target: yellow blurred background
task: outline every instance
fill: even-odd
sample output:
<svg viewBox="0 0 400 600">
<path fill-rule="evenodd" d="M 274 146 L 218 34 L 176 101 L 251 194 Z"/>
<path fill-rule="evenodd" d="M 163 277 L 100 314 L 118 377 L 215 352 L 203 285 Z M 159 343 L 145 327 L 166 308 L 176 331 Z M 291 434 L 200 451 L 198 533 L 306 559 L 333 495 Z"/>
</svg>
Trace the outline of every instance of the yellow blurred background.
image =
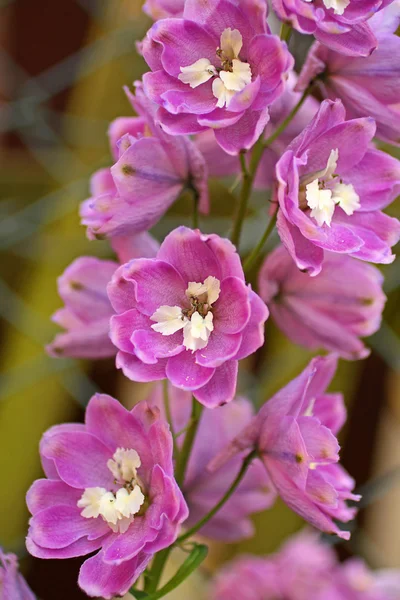
<svg viewBox="0 0 400 600">
<path fill-rule="evenodd" d="M 43 348 L 58 330 L 49 317 L 61 304 L 56 292 L 56 278 L 77 255 L 112 256 L 106 242 L 88 242 L 78 217 L 78 204 L 88 195 L 88 178 L 95 169 L 110 163 L 106 132 L 109 120 L 131 112 L 121 87 L 141 77 L 146 65 L 135 51 L 135 43 L 142 38 L 150 22 L 142 13 L 140 0 L 103 1 L 99 0 L 1 0 L 0 5 L 0 178 L 1 192 L 0 215 L 0 474 L 0 545 L 22 557 L 23 571 L 41 600 L 85 598 L 75 584 L 80 561 L 38 561 L 26 556 L 24 541 L 28 519 L 24 496 L 32 481 L 41 474 L 37 443 L 45 429 L 58 422 L 82 419 L 84 406 L 94 391 L 101 390 L 114 395 L 128 406 L 145 396 L 148 387 L 132 384 L 115 371 L 112 360 L 95 362 L 48 358 Z M 385 267 L 387 302 L 382 330 L 369 341 L 373 351 L 367 361 L 341 364 L 334 388 L 344 391 L 351 416 L 342 436 L 343 462 L 365 493 L 365 504 L 351 542 L 339 548 L 343 557 L 358 552 L 374 567 L 400 567 L 400 275 L 400 263 Z M 301 527 L 303 522 L 279 502 L 273 509 L 256 517 L 257 536 L 238 545 L 213 544 L 205 568 L 171 598 L 207 599 L 206 578 L 224 560 L 241 551 L 263 553 L 272 552 L 287 535 Z M 268 322 L 267 343 L 261 359 L 249 360 L 241 391 L 250 386 L 250 397 L 259 403 L 301 370 L 311 355 L 291 344 Z M 221 183 L 212 182 L 212 217 L 202 224 L 208 231 L 227 232 L 233 199 Z M 160 238 L 175 225 L 188 222 L 185 200 L 176 205 L 154 232 Z M 255 236 L 256 218 L 245 231 L 248 244 Z"/>
</svg>

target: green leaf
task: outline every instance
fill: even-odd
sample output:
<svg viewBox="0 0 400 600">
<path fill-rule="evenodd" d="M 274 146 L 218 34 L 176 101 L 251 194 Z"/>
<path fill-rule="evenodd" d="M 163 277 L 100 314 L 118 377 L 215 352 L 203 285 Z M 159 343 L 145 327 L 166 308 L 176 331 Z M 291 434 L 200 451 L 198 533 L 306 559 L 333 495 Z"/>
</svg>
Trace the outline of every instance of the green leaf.
<svg viewBox="0 0 400 600">
<path fill-rule="evenodd" d="M 151 594 L 147 594 L 144 592 L 137 591 L 132 589 L 131 592 L 137 600 L 158 600 L 166 595 L 175 589 L 195 571 L 205 559 L 208 553 L 208 547 L 201 544 L 195 544 L 188 557 L 187 558 L 177 571 L 175 575 L 159 590 Z"/>
</svg>

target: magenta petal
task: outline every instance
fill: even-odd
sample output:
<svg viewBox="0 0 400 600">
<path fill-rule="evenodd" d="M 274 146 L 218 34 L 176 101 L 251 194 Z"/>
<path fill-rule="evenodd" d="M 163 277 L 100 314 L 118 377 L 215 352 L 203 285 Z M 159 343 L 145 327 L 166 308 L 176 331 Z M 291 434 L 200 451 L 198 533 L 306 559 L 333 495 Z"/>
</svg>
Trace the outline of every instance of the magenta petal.
<svg viewBox="0 0 400 600">
<path fill-rule="evenodd" d="M 156 239 L 151 236 L 148 232 L 143 232 L 138 234 L 134 234 L 124 237 L 115 237 L 110 240 L 113 250 L 117 255 L 120 263 L 125 263 L 135 258 L 155 258 L 159 249 L 159 244 Z"/>
<path fill-rule="evenodd" d="M 208 408 L 214 408 L 230 401 L 234 398 L 236 392 L 236 388 L 238 368 L 238 361 L 234 360 L 231 360 L 218 367 L 210 381 L 200 388 L 194 391 L 194 395 L 196 399 Z"/>
<path fill-rule="evenodd" d="M 242 342 L 237 354 L 234 358 L 240 360 L 252 354 L 262 346 L 264 342 L 264 325 L 269 316 L 269 312 L 267 307 L 261 298 L 254 292 L 250 289 L 249 296 L 251 313 L 250 318 L 245 328 L 242 332 Z"/>
<path fill-rule="evenodd" d="M 150 329 L 142 329 L 134 332 L 131 338 L 136 356 L 146 364 L 153 364 L 157 363 L 159 358 L 168 358 L 176 355 L 180 353 L 184 350 L 183 341 L 183 335 L 181 330 L 172 335 L 168 336 L 163 335 Z"/>
<path fill-rule="evenodd" d="M 206 348 L 196 351 L 196 363 L 203 366 L 210 367 L 218 367 L 228 360 L 236 356 L 241 345 L 243 337 L 241 333 L 231 334 L 226 334 L 215 330 L 210 337 Z"/>
<path fill-rule="evenodd" d="M 156 529 L 151 530 L 149 526 L 146 522 L 146 516 L 135 517 L 133 522 L 125 533 L 114 536 L 110 538 L 108 543 L 103 547 L 103 559 L 106 564 L 120 564 L 125 561 L 133 558 L 139 554 L 143 549 L 148 541 L 152 541 L 156 538 L 158 533 Z"/>
<path fill-rule="evenodd" d="M 72 488 L 61 480 L 56 480 L 40 479 L 33 482 L 27 493 L 26 500 L 29 511 L 34 515 L 40 511 L 44 510 L 53 506 L 57 506 L 62 505 L 76 508 L 78 500 L 82 497 L 82 491 Z"/>
<path fill-rule="evenodd" d="M 167 363 L 167 359 L 161 359 L 155 364 L 145 364 L 134 355 L 123 352 L 118 352 L 116 360 L 116 367 L 122 370 L 125 376 L 133 381 L 140 382 L 144 382 L 157 381 L 165 378 L 166 376 L 165 371 Z"/>
<path fill-rule="evenodd" d="M 111 458 L 112 452 L 97 437 L 82 431 L 63 431 L 57 432 L 58 427 L 54 427 L 48 432 L 44 434 L 41 445 L 41 453 L 47 458 L 53 460 L 60 476 L 69 486 L 84 490 L 88 487 L 99 487 L 111 488 L 113 484 L 113 477 L 107 466 L 107 461 Z"/>
<path fill-rule="evenodd" d="M 214 373 L 215 369 L 211 368 L 207 368 L 197 364 L 195 360 L 195 354 L 188 350 L 184 350 L 181 354 L 168 359 L 166 370 L 166 374 L 171 383 L 177 387 L 186 390 L 193 390 L 203 386 L 210 380 Z"/>
<path fill-rule="evenodd" d="M 241 118 L 236 124 L 220 129 L 215 129 L 215 136 L 216 140 L 223 150 L 229 154 L 236 155 L 242 150 L 247 150 L 251 148 L 261 135 L 270 118 L 268 108 L 256 111 L 250 108 L 245 112 Z"/>
<path fill-rule="evenodd" d="M 315 35 L 316 39 L 330 48 L 335 51 L 348 56 L 362 56 L 369 57 L 376 47 L 378 43 L 369 25 L 365 23 L 360 23 L 351 27 L 349 31 L 340 35 L 327 33 L 320 29 L 316 30 Z"/>
<path fill-rule="evenodd" d="M 77 506 L 73 507 L 69 506 L 53 506 L 41 511 L 31 518 L 30 524 L 32 535 L 36 544 L 51 549 L 64 548 L 84 537 L 88 538 L 89 541 L 97 539 L 109 533 L 110 529 L 107 523 L 102 519 L 87 519 L 81 516 L 80 510 Z"/>
<path fill-rule="evenodd" d="M 120 350 L 125 352 L 132 353 L 134 347 L 131 341 L 131 337 L 133 332 L 138 329 L 145 329 L 150 328 L 151 323 L 148 316 L 145 315 L 133 308 L 122 313 L 112 316 L 110 322 L 110 338 L 114 345 Z"/>
<path fill-rule="evenodd" d="M 29 531 L 26 541 L 26 547 L 30 554 L 38 558 L 45 559 L 67 559 L 86 555 L 98 550 L 101 546 L 105 538 L 101 538 L 94 540 L 89 540 L 86 538 L 82 538 L 64 548 L 48 548 L 42 547 L 35 543 L 31 536 L 31 531 Z"/>
<path fill-rule="evenodd" d="M 316 246 L 302 235 L 297 227 L 293 226 L 286 218 L 283 214 L 282 210 L 279 210 L 277 220 L 277 228 L 280 238 L 295 262 L 299 269 L 306 271 L 311 275 L 316 275 L 321 271 L 324 254 L 322 249 Z"/>
<path fill-rule="evenodd" d="M 243 331 L 249 320 L 251 312 L 248 289 L 241 279 L 234 277 L 227 277 L 221 282 L 220 295 L 213 307 L 215 330 L 226 334 L 234 334 Z"/>
<path fill-rule="evenodd" d="M 103 552 L 99 553 L 85 561 L 81 567 L 78 582 L 80 587 L 91 597 L 102 597 L 109 600 L 115 596 L 124 596 L 145 569 L 152 557 L 151 555 L 143 554 L 130 560 L 123 562 L 119 565 L 113 564 L 106 564 L 103 560 Z"/>
</svg>

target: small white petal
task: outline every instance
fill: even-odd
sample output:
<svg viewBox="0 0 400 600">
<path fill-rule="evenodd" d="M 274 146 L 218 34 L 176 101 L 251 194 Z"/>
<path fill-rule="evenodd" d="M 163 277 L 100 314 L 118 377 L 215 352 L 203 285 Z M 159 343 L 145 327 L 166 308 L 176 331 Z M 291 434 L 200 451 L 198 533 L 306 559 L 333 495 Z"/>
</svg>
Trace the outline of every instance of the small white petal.
<svg viewBox="0 0 400 600">
<path fill-rule="evenodd" d="M 186 84 L 189 84 L 191 88 L 195 88 L 204 83 L 208 81 L 212 77 L 217 75 L 217 72 L 214 66 L 208 59 L 204 58 L 198 60 L 191 65 L 184 67 L 180 67 L 181 73 L 178 77 L 179 80 Z"/>
<path fill-rule="evenodd" d="M 218 300 L 220 293 L 220 281 L 216 278 L 212 276 L 208 276 L 204 282 L 205 287 L 207 292 L 207 301 L 209 305 L 211 305 Z"/>
<path fill-rule="evenodd" d="M 231 28 L 226 28 L 222 33 L 220 40 L 220 48 L 223 53 L 223 58 L 228 60 L 232 60 L 238 57 L 243 45 L 243 39 L 241 33 L 236 29 L 232 30 Z"/>
<path fill-rule="evenodd" d="M 167 336 L 172 335 L 183 328 L 185 325 L 185 320 L 183 317 L 181 308 L 177 306 L 160 306 L 150 318 L 153 321 L 157 323 L 151 326 L 153 330 Z"/>
<path fill-rule="evenodd" d="M 226 88 L 223 82 L 220 78 L 215 78 L 212 85 L 212 90 L 214 97 L 216 97 L 218 101 L 216 105 L 217 107 L 222 108 L 225 106 L 229 107 L 229 104 L 233 97 L 235 93 L 234 91 L 231 91 Z"/>
<path fill-rule="evenodd" d="M 335 14 L 342 15 L 347 7 L 350 3 L 350 0 L 323 0 L 324 4 L 327 9 L 333 9 Z"/>
<path fill-rule="evenodd" d="M 137 484 L 130 493 L 124 488 L 119 489 L 116 494 L 115 509 L 124 517 L 128 518 L 138 513 L 145 500 L 145 498 L 139 486 Z"/>
<path fill-rule="evenodd" d="M 92 488 L 86 488 L 81 498 L 77 501 L 77 506 L 84 509 L 80 514 L 85 518 L 97 518 L 100 513 L 100 503 L 101 499 L 107 492 L 106 488 L 96 487 Z"/>
<path fill-rule="evenodd" d="M 141 465 L 141 460 L 136 450 L 130 449 L 118 448 L 111 459 L 106 464 L 114 476 L 116 480 L 120 480 L 128 482 L 137 477 L 137 470 Z"/>
<path fill-rule="evenodd" d="M 213 325 L 212 323 L 213 317 L 212 313 L 208 313 L 205 319 L 197 312 L 195 312 L 185 326 L 184 331 L 184 338 L 183 342 L 186 349 L 194 351 L 204 348 L 207 346 L 210 334 L 213 329 Z"/>
<path fill-rule="evenodd" d="M 325 223 L 330 226 L 336 205 L 332 199 L 332 191 L 328 189 L 319 189 L 318 181 L 316 180 L 306 186 L 306 198 L 308 206 L 311 208 L 311 217 L 315 218 L 319 226 L 321 226 Z"/>
<path fill-rule="evenodd" d="M 207 288 L 205 284 L 206 283 L 189 282 L 188 287 L 186 291 L 186 296 L 188 297 L 197 298 L 203 294 L 207 292 Z"/>
<path fill-rule="evenodd" d="M 115 525 L 121 517 L 119 511 L 116 509 L 115 504 L 116 500 L 112 492 L 107 492 L 101 497 L 100 501 L 100 505 L 99 514 L 104 517 L 106 521 Z"/>
<path fill-rule="evenodd" d="M 250 65 L 235 59 L 232 62 L 232 72 L 228 71 L 220 71 L 220 77 L 224 84 L 226 88 L 230 91 L 240 91 L 244 89 L 251 81 L 252 75 Z"/>
<path fill-rule="evenodd" d="M 337 183 L 333 189 L 333 201 L 338 204 L 347 215 L 352 215 L 355 211 L 359 209 L 361 205 L 359 196 L 356 192 L 352 184 Z"/>
</svg>

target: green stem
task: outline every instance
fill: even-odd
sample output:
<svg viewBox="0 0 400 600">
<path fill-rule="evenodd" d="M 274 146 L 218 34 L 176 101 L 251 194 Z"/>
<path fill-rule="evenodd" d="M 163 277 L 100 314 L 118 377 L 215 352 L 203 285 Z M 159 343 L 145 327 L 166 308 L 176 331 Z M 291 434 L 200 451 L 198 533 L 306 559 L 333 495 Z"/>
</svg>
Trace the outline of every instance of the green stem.
<svg viewBox="0 0 400 600">
<path fill-rule="evenodd" d="M 263 235 L 257 245 L 252 251 L 251 253 L 246 259 L 243 264 L 243 268 L 246 273 L 251 269 L 257 260 L 267 240 L 274 229 L 276 221 L 277 211 L 271 218 L 267 226 Z"/>
<path fill-rule="evenodd" d="M 144 591 L 148 593 L 156 592 L 158 586 L 166 563 L 172 550 L 172 546 L 160 551 L 156 554 L 152 564 L 151 569 L 146 579 L 145 587 Z"/>
<path fill-rule="evenodd" d="M 182 487 L 184 481 L 187 465 L 193 445 L 202 412 L 202 405 L 196 401 L 193 396 L 192 405 L 191 423 L 188 429 L 179 455 L 179 459 L 177 462 L 175 472 L 175 478 L 179 486 Z"/>
<path fill-rule="evenodd" d="M 293 119 L 296 115 L 302 106 L 308 96 L 310 92 L 310 86 L 306 88 L 298 102 L 289 114 L 281 124 L 277 128 L 269 138 L 265 140 L 263 144 L 265 148 L 270 146 L 283 132 Z"/>
<path fill-rule="evenodd" d="M 168 381 L 166 378 L 163 382 L 163 401 L 166 417 L 170 427 L 171 434 L 173 438 L 173 452 L 175 460 L 178 461 L 179 451 L 176 441 L 176 436 L 174 430 L 174 428 L 171 411 L 169 399 L 168 385 Z"/>
<path fill-rule="evenodd" d="M 280 39 L 288 43 L 290 39 L 292 31 L 292 27 L 287 23 L 282 23 L 280 34 Z"/>
<path fill-rule="evenodd" d="M 208 513 L 190 529 L 179 537 L 178 537 L 174 545 L 180 544 L 199 531 L 208 521 L 214 517 L 216 513 L 220 510 L 229 499 L 235 491 L 243 479 L 243 478 L 246 473 L 247 469 L 252 461 L 256 456 L 256 451 L 252 451 L 244 460 L 238 474 L 228 490 L 212 510 Z"/>
<path fill-rule="evenodd" d="M 197 229 L 199 226 L 199 196 L 197 190 L 192 189 L 194 190 L 192 191 L 193 197 L 193 214 L 192 219 L 193 229 Z"/>
<path fill-rule="evenodd" d="M 247 167 L 244 153 L 239 154 L 242 171 L 242 178 L 243 182 L 237 212 L 234 223 L 231 239 L 232 243 L 238 248 L 240 240 L 243 224 L 246 216 L 247 208 L 257 170 L 261 160 L 264 150 L 264 146 L 262 136 L 261 136 L 254 146 L 250 162 L 249 169 Z"/>
</svg>

